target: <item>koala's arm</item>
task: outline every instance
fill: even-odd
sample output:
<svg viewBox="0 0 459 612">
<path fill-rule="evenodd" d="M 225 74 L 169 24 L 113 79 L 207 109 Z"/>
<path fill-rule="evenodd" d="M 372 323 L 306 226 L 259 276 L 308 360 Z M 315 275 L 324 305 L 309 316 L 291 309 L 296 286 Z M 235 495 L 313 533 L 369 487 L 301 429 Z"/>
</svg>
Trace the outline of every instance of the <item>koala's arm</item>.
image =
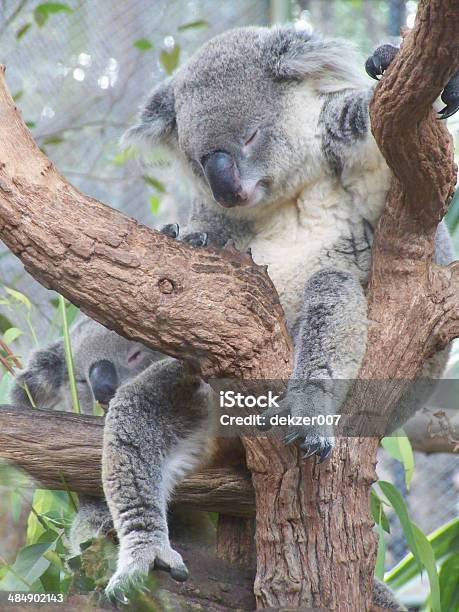
<svg viewBox="0 0 459 612">
<path fill-rule="evenodd" d="M 338 173 L 349 165 L 358 165 L 362 162 L 368 160 L 368 156 L 380 154 L 376 144 L 371 134 L 369 112 L 369 106 L 374 94 L 374 85 L 362 90 L 350 89 L 328 95 L 324 101 L 319 121 L 319 125 L 322 135 L 322 150 L 331 168 Z M 389 66 L 399 51 L 397 47 L 390 45 L 382 45 L 376 49 L 368 59 L 365 66 L 368 74 L 373 78 L 378 79 Z M 439 113 L 439 118 L 445 119 L 456 113 L 459 109 L 459 72 L 457 72 L 446 85 L 441 95 L 442 102 L 446 105 Z"/>
<path fill-rule="evenodd" d="M 293 335 L 295 351 L 294 369 L 284 398 L 280 403 L 280 412 L 302 419 L 302 424 L 291 424 L 286 439 L 287 443 L 299 440 L 304 451 L 304 458 L 317 454 L 322 461 L 328 457 L 334 446 L 333 427 L 314 423 L 312 417 L 339 413 L 341 404 L 344 400 L 351 380 L 356 378 L 366 349 L 367 329 L 367 304 L 363 289 L 357 277 L 350 272 L 332 268 L 321 270 L 312 276 L 305 287 L 303 307 Z M 279 411 L 278 408 L 264 413 L 266 418 Z M 311 424 L 303 424 L 303 419 L 311 419 Z"/>
<path fill-rule="evenodd" d="M 63 386 L 67 378 L 67 374 L 63 342 L 59 340 L 42 349 L 35 351 L 31 356 L 26 367 L 16 378 L 11 393 L 11 401 L 15 406 L 32 407 L 26 390 L 26 386 L 37 408 L 48 409 L 55 407 L 62 398 L 61 394 Z"/>
</svg>

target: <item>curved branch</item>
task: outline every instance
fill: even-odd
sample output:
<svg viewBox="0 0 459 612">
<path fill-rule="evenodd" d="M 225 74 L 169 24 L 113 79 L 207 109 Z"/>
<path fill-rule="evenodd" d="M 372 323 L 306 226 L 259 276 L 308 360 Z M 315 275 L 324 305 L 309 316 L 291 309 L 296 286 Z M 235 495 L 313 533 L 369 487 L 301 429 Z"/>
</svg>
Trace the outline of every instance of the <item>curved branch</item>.
<svg viewBox="0 0 459 612">
<path fill-rule="evenodd" d="M 265 269 L 254 264 L 250 256 L 233 250 L 196 249 L 161 235 L 76 190 L 57 171 L 35 144 L 8 92 L 4 80 L 4 67 L 0 70 L 0 238 L 22 261 L 27 271 L 46 287 L 57 290 L 94 319 L 122 334 L 169 355 L 190 361 L 205 376 L 224 376 L 281 378 L 289 375 L 290 343 L 277 293 Z"/>
</svg>

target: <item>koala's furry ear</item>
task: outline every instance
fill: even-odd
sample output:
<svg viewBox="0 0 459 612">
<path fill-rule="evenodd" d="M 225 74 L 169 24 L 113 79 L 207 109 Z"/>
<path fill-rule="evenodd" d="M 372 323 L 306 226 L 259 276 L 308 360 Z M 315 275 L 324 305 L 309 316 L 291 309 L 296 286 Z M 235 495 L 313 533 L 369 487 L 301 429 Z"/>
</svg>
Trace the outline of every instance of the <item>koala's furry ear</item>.
<svg viewBox="0 0 459 612">
<path fill-rule="evenodd" d="M 173 88 L 171 79 L 167 79 L 156 87 L 148 99 L 140 114 L 138 123 L 125 132 L 122 138 L 122 145 L 141 144 L 157 144 L 166 142 L 175 130 L 176 123 L 175 104 Z"/>
<path fill-rule="evenodd" d="M 297 30 L 293 27 L 279 27 L 270 31 L 267 46 L 266 56 L 268 60 L 268 67 L 274 78 L 283 80 L 302 81 L 308 79 L 312 82 L 319 93 L 331 93 L 348 88 L 365 87 L 365 81 L 363 69 L 359 71 L 359 66 L 363 66 L 363 62 L 359 62 L 359 57 L 352 45 L 342 40 L 327 40 L 318 38 L 303 30 Z"/>
<path fill-rule="evenodd" d="M 29 393 L 32 397 L 37 407 L 43 409 L 49 409 L 55 407 L 62 399 L 63 386 L 68 380 L 63 341 L 59 340 L 45 348 L 36 351 L 32 354 L 26 369 L 20 372 L 11 391 L 11 400 L 14 405 L 30 407 Z"/>
</svg>

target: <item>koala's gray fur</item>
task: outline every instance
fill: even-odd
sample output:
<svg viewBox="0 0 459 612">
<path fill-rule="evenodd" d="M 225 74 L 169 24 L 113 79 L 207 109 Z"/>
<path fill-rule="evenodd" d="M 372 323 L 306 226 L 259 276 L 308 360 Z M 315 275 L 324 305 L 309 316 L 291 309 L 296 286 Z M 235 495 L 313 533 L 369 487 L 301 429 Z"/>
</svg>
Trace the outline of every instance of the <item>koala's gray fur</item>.
<svg viewBox="0 0 459 612">
<path fill-rule="evenodd" d="M 390 172 L 370 132 L 368 106 L 373 94 L 351 46 L 343 41 L 324 40 L 287 26 L 273 29 L 249 27 L 229 31 L 207 42 L 188 62 L 153 92 L 140 116 L 140 122 L 128 132 L 125 139 L 151 146 L 159 142 L 169 147 L 186 175 L 190 177 L 195 200 L 186 232 L 203 232 L 211 244 L 221 246 L 230 237 L 240 249 L 250 248 L 255 262 L 266 265 L 278 292 L 295 345 L 295 369 L 280 410 L 298 416 L 313 416 L 320 406 L 324 412 L 328 399 L 319 385 L 305 385 L 305 380 L 355 380 L 366 348 L 367 328 L 366 285 L 370 267 L 373 230 L 383 209 L 390 183 Z M 327 458 L 334 444 L 331 430 L 296 425 L 289 430 L 288 441 L 299 440 L 307 453 Z M 447 264 L 454 258 L 446 228 L 441 225 L 438 231 L 438 262 Z"/>
<path fill-rule="evenodd" d="M 202 463 L 212 452 L 212 424 L 207 403 L 207 389 L 197 377 L 186 374 L 180 363 L 145 347 L 139 343 L 127 340 L 85 316 L 70 330 L 75 373 L 82 413 L 92 414 L 95 401 L 93 367 L 99 363 L 111 364 L 116 372 L 116 381 L 107 418 L 103 467 L 104 490 L 111 513 L 103 501 L 85 496 L 80 496 L 80 508 L 70 530 L 70 556 L 81 553 L 80 545 L 91 538 L 108 531 L 114 523 L 121 541 L 118 573 L 111 579 L 118 591 L 132 566 L 143 570 L 147 566 L 141 560 L 155 561 L 158 567 L 168 567 L 175 579 L 187 578 L 186 568 L 180 556 L 170 547 L 166 515 L 167 503 L 175 485 L 189 472 Z M 37 407 L 71 410 L 70 396 L 63 341 L 59 341 L 32 353 L 27 366 L 18 377 L 11 393 L 12 402 L 19 406 L 29 406 L 29 400 L 24 390 L 26 384 Z"/>
<path fill-rule="evenodd" d="M 373 89 L 364 78 L 353 49 L 343 41 L 324 40 L 289 27 L 271 29 L 252 27 L 229 31 L 209 41 L 171 77 L 157 86 L 141 113 L 139 123 L 126 134 L 125 141 L 148 147 L 161 143 L 171 150 L 184 174 L 190 179 L 194 201 L 185 235 L 201 233 L 211 245 L 223 246 L 230 237 L 242 251 L 250 247 L 255 262 L 266 265 L 278 292 L 295 345 L 295 369 L 280 411 L 306 417 L 326 411 L 330 400 L 319 381 L 356 379 L 366 347 L 368 322 L 365 291 L 370 267 L 373 230 L 383 209 L 390 183 L 390 172 L 370 132 L 368 107 Z M 333 432 L 315 426 L 296 426 L 290 429 L 287 441 L 299 440 L 306 452 L 326 459 L 333 447 Z M 440 225 L 437 236 L 437 259 L 444 265 L 454 258 L 446 228 Z M 443 368 L 445 354 L 436 360 Z M 141 562 L 143 570 L 147 565 L 145 557 Z"/>
</svg>

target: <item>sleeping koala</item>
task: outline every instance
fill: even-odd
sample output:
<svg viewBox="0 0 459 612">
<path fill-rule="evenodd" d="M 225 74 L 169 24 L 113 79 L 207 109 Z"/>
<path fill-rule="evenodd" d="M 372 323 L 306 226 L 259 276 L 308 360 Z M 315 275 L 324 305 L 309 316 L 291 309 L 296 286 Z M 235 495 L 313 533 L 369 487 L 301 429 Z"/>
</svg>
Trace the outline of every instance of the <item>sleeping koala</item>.
<svg viewBox="0 0 459 612">
<path fill-rule="evenodd" d="M 390 183 L 390 172 L 372 136 L 367 108 L 374 92 L 363 77 L 363 67 L 346 41 L 324 40 L 291 27 L 269 28 L 250 27 L 231 30 L 208 41 L 190 60 L 154 89 L 141 113 L 140 120 L 125 136 L 126 142 L 140 143 L 147 148 L 161 143 L 171 150 L 183 172 L 189 177 L 195 199 L 186 233 L 193 244 L 222 246 L 231 238 L 241 251 L 250 248 L 255 263 L 266 264 L 279 296 L 295 346 L 294 370 L 279 412 L 301 418 L 327 412 L 327 406 L 342 404 L 350 384 L 330 385 L 330 381 L 351 381 L 357 377 L 366 346 L 368 321 L 365 291 L 370 268 L 373 230 L 383 209 Z M 333 430 L 321 426 L 293 425 L 287 436 L 287 442 L 299 441 L 305 458 L 315 454 L 324 461 L 333 449 Z M 366 64 L 368 73 L 375 77 L 382 74 L 398 50 L 387 44 L 376 51 Z M 446 106 L 441 116 L 449 116 L 459 108 L 459 72 L 441 94 Z M 454 259 L 446 227 L 440 225 L 437 237 L 437 261 L 444 265 Z M 278 408 L 265 412 L 266 419 L 277 413 Z"/>
<path fill-rule="evenodd" d="M 80 497 L 80 508 L 70 531 L 70 552 L 72 556 L 80 553 L 80 544 L 111 529 L 113 520 L 120 540 L 120 551 L 116 583 L 120 575 L 132 578 L 130 553 L 140 541 L 145 563 L 140 567 L 138 557 L 134 569 L 148 572 L 153 559 L 157 568 L 168 570 L 177 581 L 187 579 L 187 570 L 179 554 L 170 547 L 167 520 L 167 504 L 174 487 L 184 476 L 210 457 L 213 447 L 212 423 L 208 406 L 208 389 L 196 376 L 188 374 L 181 363 L 151 350 L 136 342 L 127 340 L 85 316 L 70 330 L 74 365 L 82 413 L 92 414 L 95 399 L 106 409 L 110 406 L 107 418 L 103 467 L 103 482 L 110 510 L 103 501 L 89 497 Z M 29 406 L 29 400 L 24 390 L 26 384 L 37 407 L 71 410 L 67 370 L 62 339 L 33 353 L 25 370 L 20 373 L 11 394 L 11 402 L 18 406 Z M 147 531 L 150 539 L 142 537 Z"/>
<path fill-rule="evenodd" d="M 159 353 L 151 350 L 137 342 L 127 340 L 85 316 L 81 316 L 71 330 L 71 340 L 75 377 L 82 414 L 94 414 L 94 407 L 96 400 L 105 410 L 119 386 L 136 376 L 154 362 L 165 358 Z M 26 384 L 37 407 L 43 409 L 57 408 L 66 411 L 72 411 L 72 404 L 63 341 L 62 337 L 43 349 L 38 349 L 31 354 L 26 369 L 17 375 L 11 394 L 12 403 L 19 406 L 30 406 L 30 402 L 24 388 Z"/>
</svg>

